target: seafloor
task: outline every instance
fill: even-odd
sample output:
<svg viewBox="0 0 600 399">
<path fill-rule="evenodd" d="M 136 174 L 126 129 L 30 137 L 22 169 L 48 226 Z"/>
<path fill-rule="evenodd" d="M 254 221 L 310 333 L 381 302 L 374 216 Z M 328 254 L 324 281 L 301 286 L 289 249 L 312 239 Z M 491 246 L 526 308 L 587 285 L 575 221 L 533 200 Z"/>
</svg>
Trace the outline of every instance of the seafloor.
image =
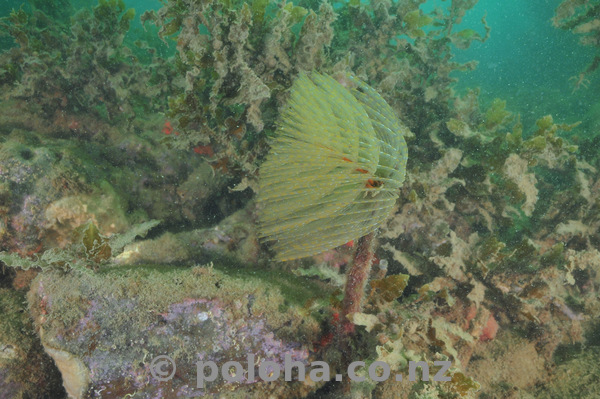
<svg viewBox="0 0 600 399">
<path fill-rule="evenodd" d="M 566 0 L 551 7 L 553 29 L 576 38 L 590 56 L 568 83 L 570 91 L 529 105 L 523 100 L 487 90 L 458 88 L 461 77 L 477 69 L 477 61 L 457 62 L 456 54 L 486 42 L 495 32 L 484 17 L 475 27 L 462 27 L 463 18 L 478 8 L 477 0 L 430 1 L 422 0 L 328 2 L 249 0 L 166 0 L 155 10 L 132 10 L 122 0 L 9 2 L 0 24 L 0 398 L 180 398 L 600 398 L 600 104 L 598 98 L 600 55 L 600 1 Z M 371 236 L 373 247 L 362 246 L 359 237 L 346 236 L 348 243 L 319 254 L 284 262 L 275 260 L 280 248 L 265 240 L 256 199 L 262 165 L 276 136 L 297 77 L 315 71 L 348 85 L 348 76 L 357 76 L 381 95 L 401 124 L 409 152 L 404 181 L 390 215 Z M 336 381 L 308 372 L 310 363 L 327 361 L 333 377 L 356 359 L 366 363 L 356 374 L 366 377 L 369 366 L 384 361 L 393 375 L 404 374 L 403 382 L 378 374 L 361 382 Z M 344 293 L 346 274 L 365 257 L 373 261 L 366 288 Z M 225 366 L 228 377 L 201 382 L 198 362 L 221 364 L 239 361 L 246 369 Z M 431 377 L 448 361 L 447 380 L 406 381 L 412 364 L 428 365 Z M 308 367 L 305 381 L 272 378 L 287 359 Z M 315 173 L 315 191 L 326 181 L 337 182 L 307 156 L 297 163 L 300 174 Z M 314 100 L 336 111 L 339 119 L 356 117 L 335 97 L 319 91 Z M 271 361 L 259 377 L 249 375 L 250 364 Z M 565 103 L 577 92 L 586 101 L 580 116 L 577 105 Z M 350 293 L 360 306 L 343 321 Z M 546 101 L 549 109 L 575 110 L 566 116 L 540 112 Z M 385 183 L 369 178 L 364 189 L 377 190 Z M 157 356 L 168 356 L 178 367 L 156 362 Z M 311 130 L 312 138 L 327 133 Z"/>
</svg>

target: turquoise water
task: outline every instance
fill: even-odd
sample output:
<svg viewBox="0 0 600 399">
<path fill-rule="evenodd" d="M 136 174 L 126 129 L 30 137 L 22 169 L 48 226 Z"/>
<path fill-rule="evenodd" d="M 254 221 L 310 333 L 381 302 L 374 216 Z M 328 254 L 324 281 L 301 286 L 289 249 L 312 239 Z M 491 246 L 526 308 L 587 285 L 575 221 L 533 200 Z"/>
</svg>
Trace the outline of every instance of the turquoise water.
<svg viewBox="0 0 600 399">
<path fill-rule="evenodd" d="M 594 104 L 600 81 L 597 74 L 590 77 L 589 89 L 583 88 L 574 92 L 574 81 L 569 78 L 578 75 L 593 60 L 594 52 L 592 48 L 580 45 L 576 36 L 567 31 L 559 30 L 552 26 L 554 11 L 561 2 L 557 0 L 507 1 L 498 2 L 490 0 L 481 0 L 464 18 L 465 26 L 481 31 L 480 21 L 484 14 L 492 30 L 490 39 L 485 43 L 474 42 L 470 49 L 456 51 L 456 59 L 461 61 L 478 60 L 479 64 L 477 70 L 459 76 L 459 87 L 480 87 L 484 98 L 491 99 L 497 97 L 507 100 L 509 109 L 522 114 L 524 125 L 529 127 L 541 114 L 551 114 L 558 119 L 571 123 L 587 118 L 586 114 Z"/>
</svg>

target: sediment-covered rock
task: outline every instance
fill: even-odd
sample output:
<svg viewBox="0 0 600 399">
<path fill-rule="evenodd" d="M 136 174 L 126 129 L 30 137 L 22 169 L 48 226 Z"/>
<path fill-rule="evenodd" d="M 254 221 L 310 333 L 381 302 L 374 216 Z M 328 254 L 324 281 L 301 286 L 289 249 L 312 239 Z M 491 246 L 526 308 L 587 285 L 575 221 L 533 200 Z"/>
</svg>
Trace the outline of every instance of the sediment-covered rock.
<svg viewBox="0 0 600 399">
<path fill-rule="evenodd" d="M 238 397 L 252 396 L 301 397 L 316 389 L 316 384 L 307 382 L 285 382 L 283 373 L 285 357 L 307 365 L 315 358 L 311 351 L 319 331 L 317 321 L 303 313 L 280 280 L 277 284 L 263 271 L 260 278 L 247 276 L 233 278 L 210 267 L 198 267 L 181 269 L 153 267 L 127 270 L 117 269 L 99 274 L 46 272 L 39 275 L 33 283 L 29 296 L 30 310 L 45 350 L 55 361 L 62 374 L 64 386 L 71 397 L 119 397 L 134 393 L 140 397 L 174 398 L 214 394 Z M 219 379 L 202 381 L 197 374 L 197 362 L 214 362 L 219 368 Z M 281 377 L 273 382 L 262 381 L 259 374 L 260 363 L 274 361 L 264 371 L 269 376 L 279 366 L 282 371 Z M 226 367 L 227 372 L 235 371 L 234 382 L 223 379 L 221 366 L 229 361 L 239 362 L 243 369 Z M 256 370 L 253 378 L 249 372 L 248 360 Z M 209 375 L 211 370 L 208 366 L 198 372 Z M 306 286 L 295 290 L 311 290 Z M 298 284 L 287 280 L 284 284 Z"/>
</svg>

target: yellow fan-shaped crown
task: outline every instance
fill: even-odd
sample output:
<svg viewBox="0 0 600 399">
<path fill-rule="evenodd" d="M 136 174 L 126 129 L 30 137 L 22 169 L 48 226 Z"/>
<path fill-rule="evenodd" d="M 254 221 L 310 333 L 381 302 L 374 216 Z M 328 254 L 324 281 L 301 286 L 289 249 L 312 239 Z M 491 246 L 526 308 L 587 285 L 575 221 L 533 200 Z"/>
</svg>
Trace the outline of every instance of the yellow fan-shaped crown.
<svg viewBox="0 0 600 399">
<path fill-rule="evenodd" d="M 371 232 L 387 218 L 398 196 L 399 188 L 404 181 L 407 156 L 407 147 L 403 136 L 407 129 L 401 125 L 390 107 L 375 90 L 355 77 L 348 75 L 347 80 L 355 88 L 346 88 L 331 77 L 313 72 L 309 75 L 302 73 L 293 84 L 289 101 L 282 113 L 271 149 L 260 170 L 258 202 L 259 208 L 259 235 L 263 241 L 271 241 L 278 260 L 289 260 L 314 255 L 333 248 Z"/>
</svg>

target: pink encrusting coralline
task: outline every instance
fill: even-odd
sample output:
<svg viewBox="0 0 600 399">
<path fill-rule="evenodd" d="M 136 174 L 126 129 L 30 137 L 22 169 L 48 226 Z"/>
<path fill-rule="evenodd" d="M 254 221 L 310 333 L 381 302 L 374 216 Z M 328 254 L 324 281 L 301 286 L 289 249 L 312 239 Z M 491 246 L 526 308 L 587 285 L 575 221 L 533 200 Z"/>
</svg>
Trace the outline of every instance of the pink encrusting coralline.
<svg viewBox="0 0 600 399">
<path fill-rule="evenodd" d="M 496 320 L 492 313 L 490 315 L 486 324 L 483 328 L 480 337 L 479 336 L 480 341 L 486 341 L 493 340 L 496 336 L 499 329 L 499 325 Z"/>
</svg>

